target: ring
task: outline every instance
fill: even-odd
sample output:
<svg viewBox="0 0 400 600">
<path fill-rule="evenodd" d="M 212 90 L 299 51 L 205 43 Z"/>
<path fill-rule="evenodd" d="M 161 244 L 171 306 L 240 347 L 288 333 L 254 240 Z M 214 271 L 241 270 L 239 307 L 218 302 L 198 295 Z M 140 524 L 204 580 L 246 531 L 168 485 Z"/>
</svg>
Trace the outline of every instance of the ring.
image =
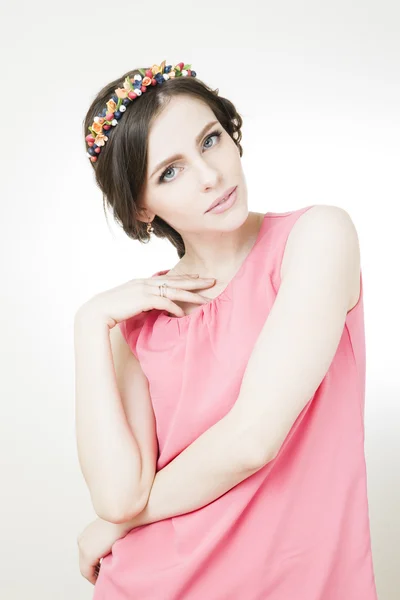
<svg viewBox="0 0 400 600">
<path fill-rule="evenodd" d="M 166 287 L 168 287 L 166 283 L 161 284 L 163 285 L 158 286 L 160 291 L 160 296 L 165 297 L 167 297 L 166 291 Z"/>
</svg>

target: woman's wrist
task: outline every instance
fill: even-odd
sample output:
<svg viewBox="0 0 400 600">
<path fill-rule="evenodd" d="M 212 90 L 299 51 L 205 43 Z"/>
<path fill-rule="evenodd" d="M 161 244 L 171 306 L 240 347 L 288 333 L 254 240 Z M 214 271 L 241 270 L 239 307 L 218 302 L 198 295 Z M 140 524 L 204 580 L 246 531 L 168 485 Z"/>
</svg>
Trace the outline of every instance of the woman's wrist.
<svg viewBox="0 0 400 600">
<path fill-rule="evenodd" d="M 85 328 L 95 326 L 93 327 L 105 328 L 109 329 L 109 325 L 107 317 L 100 314 L 93 307 L 86 303 L 79 308 L 75 315 L 74 324 L 76 330 L 83 327 Z"/>
</svg>

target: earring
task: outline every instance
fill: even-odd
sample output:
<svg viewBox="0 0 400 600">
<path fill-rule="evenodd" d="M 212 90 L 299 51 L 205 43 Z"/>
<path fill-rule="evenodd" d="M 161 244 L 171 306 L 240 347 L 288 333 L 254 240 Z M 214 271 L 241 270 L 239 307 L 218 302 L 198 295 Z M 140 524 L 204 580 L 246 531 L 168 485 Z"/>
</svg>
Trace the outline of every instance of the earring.
<svg viewBox="0 0 400 600">
<path fill-rule="evenodd" d="M 154 229 L 151 224 L 151 220 L 149 223 L 148 221 L 147 228 L 147 233 L 151 234 L 149 233 L 154 232 Z"/>
</svg>

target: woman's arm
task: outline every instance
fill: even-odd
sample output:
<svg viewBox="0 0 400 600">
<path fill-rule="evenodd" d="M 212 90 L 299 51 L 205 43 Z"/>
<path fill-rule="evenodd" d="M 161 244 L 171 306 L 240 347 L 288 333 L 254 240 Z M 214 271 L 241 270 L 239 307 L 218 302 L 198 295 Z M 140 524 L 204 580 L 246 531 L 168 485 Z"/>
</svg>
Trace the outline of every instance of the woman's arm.
<svg viewBox="0 0 400 600">
<path fill-rule="evenodd" d="M 121 531 L 126 532 L 136 527 L 196 510 L 213 501 L 261 468 L 276 456 L 284 440 L 298 416 L 312 397 L 326 373 L 335 354 L 343 332 L 344 323 L 360 279 L 360 260 L 357 234 L 349 215 L 338 207 L 321 205 L 312 208 L 300 217 L 291 231 L 285 252 L 284 273 L 276 299 L 251 355 L 243 379 L 238 399 L 229 413 L 204 433 L 164 468 L 156 474 L 147 504 L 142 512 L 132 519 L 121 523 Z"/>
<path fill-rule="evenodd" d="M 75 360 L 76 434 L 79 460 L 83 475 L 89 489 L 93 506 L 99 517 L 110 522 L 119 523 L 121 514 L 132 516 L 141 511 L 146 502 L 156 469 L 157 443 L 153 416 L 150 407 L 149 392 L 137 361 L 123 338 L 118 325 L 110 330 L 108 325 L 87 310 L 84 305 L 76 314 L 74 326 Z"/>
<path fill-rule="evenodd" d="M 250 431 L 239 424 L 232 413 L 228 413 L 225 417 L 206 431 L 164 468 L 156 473 L 146 507 L 132 519 L 120 523 L 121 533 L 125 533 L 135 527 L 193 511 L 208 504 L 216 499 L 264 466 L 250 457 Z"/>
</svg>

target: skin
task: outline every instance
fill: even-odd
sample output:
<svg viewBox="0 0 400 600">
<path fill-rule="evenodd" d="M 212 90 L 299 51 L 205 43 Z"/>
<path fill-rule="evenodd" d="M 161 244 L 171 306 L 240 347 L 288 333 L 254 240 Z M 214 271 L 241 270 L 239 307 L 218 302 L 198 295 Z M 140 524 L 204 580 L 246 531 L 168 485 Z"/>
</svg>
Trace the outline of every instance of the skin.
<svg viewBox="0 0 400 600">
<path fill-rule="evenodd" d="M 213 298 L 221 292 L 232 278 L 253 246 L 262 223 L 263 213 L 249 212 L 247 204 L 247 188 L 239 150 L 234 141 L 218 121 L 209 127 L 197 145 L 195 139 L 206 124 L 216 120 L 214 113 L 205 103 L 195 98 L 178 96 L 173 98 L 156 118 L 149 132 L 148 165 L 145 190 L 141 202 L 142 210 L 141 221 L 148 223 L 157 215 L 179 232 L 185 243 L 186 253 L 168 273 L 170 275 L 187 273 L 216 278 L 216 285 L 202 291 L 203 296 Z M 205 213 L 212 202 L 234 184 L 238 186 L 236 203 L 227 211 L 219 214 Z M 166 164 L 154 174 L 155 169 L 160 162 L 180 152 L 185 158 Z M 190 312 L 198 307 L 186 305 L 185 312 Z M 216 130 L 220 131 L 222 136 L 210 135 Z M 162 183 L 158 180 L 161 176 L 165 177 Z"/>
</svg>

